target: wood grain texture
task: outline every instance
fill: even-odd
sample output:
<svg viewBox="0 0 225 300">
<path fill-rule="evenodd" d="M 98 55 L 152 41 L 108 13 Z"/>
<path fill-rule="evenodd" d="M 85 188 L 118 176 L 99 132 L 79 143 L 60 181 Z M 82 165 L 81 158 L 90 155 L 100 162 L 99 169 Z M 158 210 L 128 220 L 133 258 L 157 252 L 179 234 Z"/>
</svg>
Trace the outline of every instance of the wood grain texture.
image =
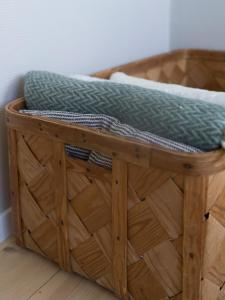
<svg viewBox="0 0 225 300">
<path fill-rule="evenodd" d="M 183 50 L 177 50 L 155 56 L 117 67 L 112 68 L 93 74 L 95 76 L 102 78 L 109 78 L 112 73 L 117 72 L 124 72 L 130 75 L 161 82 L 170 83 L 216 91 L 225 91 L 225 82 L 224 78 L 225 72 L 225 51 L 214 51 L 191 49 L 185 49 Z"/>
<path fill-rule="evenodd" d="M 54 183 L 53 162 L 53 149 L 51 140 L 44 138 L 35 137 L 31 135 L 17 132 L 17 149 L 19 181 L 19 192 L 21 211 L 20 219 L 21 218 L 23 236 L 26 247 L 41 254 L 58 263 L 59 259 L 57 240 L 58 223 L 56 211 L 56 206 L 54 202 L 55 197 L 54 197 L 56 188 Z M 59 176 L 61 174 L 55 173 Z"/>
<path fill-rule="evenodd" d="M 24 244 L 22 232 L 21 213 L 21 205 L 19 197 L 19 181 L 18 170 L 17 149 L 17 140 L 16 131 L 11 129 L 8 129 L 8 147 L 9 165 L 10 187 L 10 198 L 12 207 L 13 223 L 13 231 L 18 245 L 23 246 Z"/>
<path fill-rule="evenodd" d="M 224 208 L 225 210 L 224 198 L 225 192 L 224 179 L 224 171 L 215 175 L 209 176 L 209 183 L 207 199 L 207 205 L 205 213 L 205 230 L 206 234 L 202 268 L 203 272 L 202 293 L 202 300 L 207 299 L 212 299 L 221 300 L 225 299 L 225 291 L 224 287 L 225 277 L 225 232 L 224 227 L 225 221 Z"/>
<path fill-rule="evenodd" d="M 184 208 L 184 216 L 183 251 L 183 300 L 199 300 L 201 296 L 202 267 L 203 263 L 203 255 L 205 239 L 205 221 L 204 216 L 206 208 L 208 181 L 208 177 L 185 177 Z"/>
<path fill-rule="evenodd" d="M 61 268 L 75 272 L 116 293 L 123 299 L 140 300 L 220 300 L 225 299 L 225 229 L 224 206 L 225 188 L 224 180 L 225 154 L 223 150 L 197 154 L 178 153 L 80 126 L 40 117 L 33 117 L 17 113 L 24 105 L 24 99 L 19 99 L 6 106 L 6 119 L 9 130 L 10 157 L 13 199 L 17 234 L 24 241 L 24 246 L 59 264 Z M 109 77 L 111 73 L 118 70 L 144 78 L 196 87 L 219 90 L 225 90 L 225 52 L 182 50 L 144 60 L 98 73 L 98 77 Z M 104 153 L 113 158 L 112 171 L 83 161 L 65 156 L 63 144 L 71 144 Z M 55 283 L 60 281 L 61 275 L 55 278 Z M 47 290 L 42 291 L 48 295 Z"/>
<path fill-rule="evenodd" d="M 145 167 L 153 166 L 161 169 L 188 175 L 206 175 L 215 173 L 224 170 L 225 166 L 225 154 L 223 150 L 219 150 L 206 153 L 198 153 L 192 154 L 184 153 L 180 153 L 164 149 L 160 147 L 135 141 L 134 140 L 113 135 L 104 132 L 100 132 L 90 128 L 78 125 L 72 125 L 65 122 L 54 120 L 50 120 L 47 118 L 30 116 L 21 114 L 15 109 L 19 106 L 20 107 L 24 101 L 23 99 L 19 99 L 6 106 L 7 124 L 8 127 L 29 133 L 29 132 L 43 138 L 49 137 L 53 140 L 67 144 L 70 144 L 104 153 L 109 156 L 118 158 L 130 163 Z"/>
<path fill-rule="evenodd" d="M 182 292 L 182 254 L 181 247 L 182 241 L 183 193 L 176 182 L 177 178 L 176 174 L 152 168 L 142 168 L 129 164 L 127 170 L 127 201 L 128 215 L 127 266 L 128 294 L 131 299 L 164 299 L 161 297 L 172 297 Z M 70 179 L 68 183 L 69 221 L 70 251 L 73 271 L 93 280 L 108 289 L 114 291 L 113 268 L 113 240 L 118 236 L 113 234 L 112 226 L 113 184 L 118 188 L 119 182 L 117 175 L 118 185 L 114 182 L 113 171 L 116 175 L 119 171 L 109 170 L 89 163 L 67 158 L 67 174 Z M 119 208 L 118 214 L 113 214 L 117 221 L 121 219 L 125 208 Z M 123 189 L 117 189 L 116 195 L 123 193 Z M 123 206 L 124 201 L 120 201 L 118 208 Z M 123 247 L 119 249 L 123 256 L 124 250 Z M 117 281 L 121 273 L 117 272 Z M 149 286 L 149 280 L 155 283 Z M 127 229 L 124 225 L 121 230 Z M 73 183 L 80 181 L 79 185 Z M 160 211 L 160 203 L 162 203 L 162 208 Z"/>
<path fill-rule="evenodd" d="M 67 192 L 66 187 L 67 189 L 66 172 L 66 166 L 65 149 L 64 144 L 55 142 L 53 144 L 53 166 L 54 178 L 55 196 L 54 194 L 56 211 L 57 225 L 57 240 L 58 248 L 59 264 L 61 268 L 67 271 L 71 271 L 71 267 L 69 251 L 69 246 L 68 223 L 68 211 Z"/>
<path fill-rule="evenodd" d="M 181 295 L 183 289 L 189 296 L 183 295 L 185 300 L 191 297 L 197 298 L 201 294 L 206 295 L 210 285 L 220 290 L 225 279 L 223 250 L 225 236 L 223 226 L 224 221 L 223 208 L 224 182 L 220 179 L 224 172 L 208 176 L 186 176 L 154 167 L 144 168 L 131 164 L 127 166 L 127 175 L 121 175 L 116 164 L 112 171 L 83 161 L 72 159 L 64 155 L 64 149 L 63 144 L 41 137 L 25 133 L 17 133 L 17 148 L 18 166 L 20 178 L 19 185 L 19 193 L 23 231 L 23 237 L 26 247 L 56 262 L 63 268 L 68 263 L 67 270 L 71 268 L 74 272 L 91 279 L 110 290 L 114 290 L 113 269 L 113 260 L 112 205 L 113 201 L 112 186 L 118 188 L 120 181 L 127 181 L 127 224 L 128 228 L 127 245 L 127 270 L 128 296 L 136 300 L 144 298 L 160 300 L 167 297 L 173 298 L 177 295 Z M 114 214 L 118 220 L 122 220 L 121 212 L 124 212 L 123 201 L 118 203 L 119 214 Z M 182 237 L 184 233 L 184 268 L 182 272 Z M 119 188 L 115 194 L 119 199 L 125 190 Z M 65 231 L 61 226 L 62 219 L 68 222 Z M 155 283 L 149 288 L 149 280 Z M 118 247 L 119 251 L 125 251 L 123 247 Z M 222 297 L 224 293 L 220 292 L 218 297 Z M 203 233 L 206 232 L 206 242 Z M 204 243 L 206 248 L 203 253 Z M 183 278 L 183 287 L 181 283 Z"/>
<path fill-rule="evenodd" d="M 127 169 L 127 163 L 116 159 L 113 159 L 112 166 L 112 228 L 113 250 L 113 273 L 114 287 L 116 292 L 121 298 L 126 300 L 128 299 L 127 284 L 127 238 L 128 240 L 127 231 L 127 211 L 128 207 L 127 196 L 128 190 L 127 186 L 128 182 Z"/>
<path fill-rule="evenodd" d="M 22 300 L 27 299 L 34 293 L 53 276 L 58 271 L 58 267 L 50 262 L 48 262 L 44 259 L 37 255 L 35 255 L 31 252 L 16 246 L 12 241 L 3 246 L 0 252 L 0 299 L 9 300 L 15 299 Z"/>
<path fill-rule="evenodd" d="M 77 275 L 61 271 L 55 264 L 36 254 L 16 246 L 14 239 L 0 244 L 0 299 L 5 300 L 25 300 L 23 299 L 35 300 L 114 300 L 118 299 L 112 293 L 89 281 Z"/>
</svg>

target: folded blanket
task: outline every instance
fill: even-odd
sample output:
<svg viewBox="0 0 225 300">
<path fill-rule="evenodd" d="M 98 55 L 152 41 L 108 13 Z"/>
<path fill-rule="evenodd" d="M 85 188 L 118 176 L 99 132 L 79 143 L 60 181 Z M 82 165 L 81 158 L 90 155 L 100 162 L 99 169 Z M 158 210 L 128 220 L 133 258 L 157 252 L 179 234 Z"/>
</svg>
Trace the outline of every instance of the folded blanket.
<svg viewBox="0 0 225 300">
<path fill-rule="evenodd" d="M 159 136 L 181 143 L 193 146 L 204 151 L 209 151 L 221 147 L 221 138 L 225 123 L 225 108 L 220 106 L 196 100 L 196 101 L 162 92 L 129 85 L 113 83 L 108 81 L 99 81 L 87 82 L 47 72 L 31 72 L 26 75 L 25 82 L 25 97 L 28 109 L 47 110 L 55 110 L 68 111 L 87 114 L 104 114 L 116 118 L 120 121 L 142 131 L 147 131 Z"/>
</svg>

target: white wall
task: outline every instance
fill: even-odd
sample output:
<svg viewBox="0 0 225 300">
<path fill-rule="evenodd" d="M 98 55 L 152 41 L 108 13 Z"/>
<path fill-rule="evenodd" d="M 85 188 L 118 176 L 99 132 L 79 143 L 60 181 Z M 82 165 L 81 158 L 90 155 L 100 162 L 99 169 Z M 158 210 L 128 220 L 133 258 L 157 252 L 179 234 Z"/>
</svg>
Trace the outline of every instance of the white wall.
<svg viewBox="0 0 225 300">
<path fill-rule="evenodd" d="M 171 49 L 184 48 L 201 48 L 221 50 L 225 50 L 225 0 L 171 0 Z"/>
<path fill-rule="evenodd" d="M 22 94 L 22 79 L 24 74 L 31 69 L 42 69 L 69 74 L 76 72 L 88 73 L 165 51 L 169 50 L 169 32 L 170 0 L 68 0 L 64 1 L 54 0 L 0 0 L 0 7 L 0 107 L 12 99 Z M 9 205 L 7 171 L 7 149 L 3 121 L 0 122 L 0 240 L 8 234 L 8 209 Z"/>
</svg>

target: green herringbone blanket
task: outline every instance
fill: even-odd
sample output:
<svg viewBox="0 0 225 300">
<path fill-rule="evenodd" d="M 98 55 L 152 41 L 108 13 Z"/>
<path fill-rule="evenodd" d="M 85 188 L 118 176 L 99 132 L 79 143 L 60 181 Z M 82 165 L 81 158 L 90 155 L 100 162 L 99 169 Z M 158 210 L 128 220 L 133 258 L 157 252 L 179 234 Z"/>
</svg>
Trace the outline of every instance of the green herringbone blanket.
<svg viewBox="0 0 225 300">
<path fill-rule="evenodd" d="M 145 89 L 140 87 L 109 82 L 87 82 L 52 73 L 41 71 L 34 71 L 28 73 L 25 78 L 25 97 L 28 109 L 39 110 L 57 110 L 81 113 L 105 114 L 117 118 L 122 122 L 141 130 L 148 131 L 157 135 L 207 151 L 220 147 L 222 133 L 225 126 L 225 108 L 218 105 L 208 103 L 198 100 L 195 101 L 154 90 Z"/>
</svg>

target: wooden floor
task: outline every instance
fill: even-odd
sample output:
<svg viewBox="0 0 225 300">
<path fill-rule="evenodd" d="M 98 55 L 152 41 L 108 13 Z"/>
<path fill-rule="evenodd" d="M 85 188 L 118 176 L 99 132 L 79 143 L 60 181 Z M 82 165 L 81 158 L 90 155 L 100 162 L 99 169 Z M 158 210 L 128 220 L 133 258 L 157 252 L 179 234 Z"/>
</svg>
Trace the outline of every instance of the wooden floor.
<svg viewBox="0 0 225 300">
<path fill-rule="evenodd" d="M 116 300 L 116 297 L 102 288 L 76 275 L 66 273 L 62 271 L 54 264 L 35 254 L 34 254 L 27 250 L 17 247 L 12 239 L 0 245 L 0 300 L 80 300 Z"/>
</svg>

